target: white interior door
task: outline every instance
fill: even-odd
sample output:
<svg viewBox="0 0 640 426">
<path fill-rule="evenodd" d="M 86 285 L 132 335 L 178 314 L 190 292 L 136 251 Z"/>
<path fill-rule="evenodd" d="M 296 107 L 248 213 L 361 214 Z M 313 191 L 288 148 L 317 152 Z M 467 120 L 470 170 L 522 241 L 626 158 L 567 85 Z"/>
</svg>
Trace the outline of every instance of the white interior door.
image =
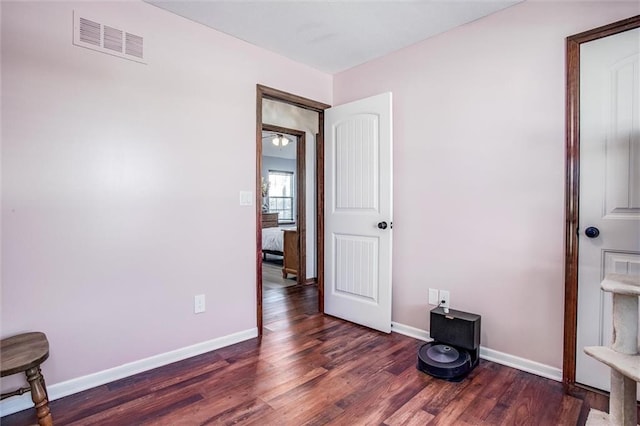
<svg viewBox="0 0 640 426">
<path fill-rule="evenodd" d="M 392 181 L 392 139 L 391 92 L 331 108 L 325 111 L 325 294 L 324 299 L 325 313 L 388 333 L 391 329 Z"/>
<path fill-rule="evenodd" d="M 576 363 L 576 382 L 609 391 L 610 383 L 609 367 L 584 354 L 584 346 L 610 345 L 612 338 L 612 294 L 600 291 L 600 282 L 606 274 L 613 273 L 640 275 L 640 64 L 639 59 L 640 29 L 636 29 L 583 44 L 580 53 L 580 173 L 578 300 L 578 313 Z M 599 236 L 589 238 L 586 231 L 588 227 L 598 228 Z"/>
</svg>

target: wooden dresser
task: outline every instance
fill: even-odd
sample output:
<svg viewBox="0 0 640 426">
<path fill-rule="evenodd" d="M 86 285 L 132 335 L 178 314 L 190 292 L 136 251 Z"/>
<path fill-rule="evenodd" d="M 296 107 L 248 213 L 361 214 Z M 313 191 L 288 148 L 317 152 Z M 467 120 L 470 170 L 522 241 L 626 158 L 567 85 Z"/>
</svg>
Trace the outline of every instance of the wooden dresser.
<svg viewBox="0 0 640 426">
<path fill-rule="evenodd" d="M 288 274 L 294 275 L 298 278 L 298 282 L 300 282 L 300 277 L 298 277 L 298 234 L 297 230 L 284 230 L 283 244 L 284 248 L 284 256 L 282 272 L 283 278 L 287 278 Z"/>
<path fill-rule="evenodd" d="M 262 228 L 278 227 L 278 217 L 279 213 L 264 213 L 263 211 L 262 216 Z"/>
</svg>

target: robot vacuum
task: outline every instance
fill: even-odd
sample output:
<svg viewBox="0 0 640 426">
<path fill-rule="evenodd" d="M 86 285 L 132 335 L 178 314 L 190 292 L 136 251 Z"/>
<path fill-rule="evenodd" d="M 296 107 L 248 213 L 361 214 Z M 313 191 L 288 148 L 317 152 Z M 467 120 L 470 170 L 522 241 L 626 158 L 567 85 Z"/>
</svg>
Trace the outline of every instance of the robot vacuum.
<svg viewBox="0 0 640 426">
<path fill-rule="evenodd" d="M 435 308 L 431 313 L 431 329 L 430 333 L 434 341 L 422 345 L 418 351 L 417 368 L 421 371 L 434 377 L 451 381 L 461 381 L 479 364 L 480 331 L 480 316 L 478 315 L 450 309 L 446 312 L 441 308 Z"/>
<path fill-rule="evenodd" d="M 440 343 L 430 342 L 421 346 L 418 352 L 418 369 L 434 377 L 452 381 L 457 380 L 462 380 L 472 369 L 471 355 L 465 349 L 458 349 L 452 346 Z"/>
</svg>

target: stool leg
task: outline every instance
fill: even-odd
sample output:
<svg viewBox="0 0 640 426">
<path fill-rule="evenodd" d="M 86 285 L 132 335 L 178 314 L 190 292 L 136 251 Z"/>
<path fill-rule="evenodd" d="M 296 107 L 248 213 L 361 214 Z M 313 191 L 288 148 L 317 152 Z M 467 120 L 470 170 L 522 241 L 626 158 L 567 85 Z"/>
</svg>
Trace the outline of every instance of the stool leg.
<svg viewBox="0 0 640 426">
<path fill-rule="evenodd" d="M 43 375 L 42 374 L 41 369 L 42 368 L 38 367 L 38 372 L 40 375 L 42 386 L 44 390 L 45 394 L 45 396 L 47 399 L 48 402 L 48 392 L 46 386 L 45 380 Z"/>
<path fill-rule="evenodd" d="M 40 372 L 37 366 L 26 371 L 27 381 L 29 382 L 31 389 L 31 396 L 35 406 L 39 426 L 53 426 L 53 422 L 48 403 L 46 388 L 45 389 L 43 377 Z"/>
</svg>

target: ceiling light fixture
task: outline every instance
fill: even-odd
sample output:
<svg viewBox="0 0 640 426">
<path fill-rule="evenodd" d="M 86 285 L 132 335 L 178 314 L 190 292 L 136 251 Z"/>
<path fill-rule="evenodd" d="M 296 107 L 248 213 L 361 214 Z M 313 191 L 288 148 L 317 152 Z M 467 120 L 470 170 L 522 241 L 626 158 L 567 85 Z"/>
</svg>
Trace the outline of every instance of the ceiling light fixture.
<svg viewBox="0 0 640 426">
<path fill-rule="evenodd" d="M 281 134 L 277 134 L 272 140 L 272 142 L 275 146 L 280 147 L 284 147 L 288 145 L 289 141 L 289 140 L 282 135 Z"/>
</svg>

